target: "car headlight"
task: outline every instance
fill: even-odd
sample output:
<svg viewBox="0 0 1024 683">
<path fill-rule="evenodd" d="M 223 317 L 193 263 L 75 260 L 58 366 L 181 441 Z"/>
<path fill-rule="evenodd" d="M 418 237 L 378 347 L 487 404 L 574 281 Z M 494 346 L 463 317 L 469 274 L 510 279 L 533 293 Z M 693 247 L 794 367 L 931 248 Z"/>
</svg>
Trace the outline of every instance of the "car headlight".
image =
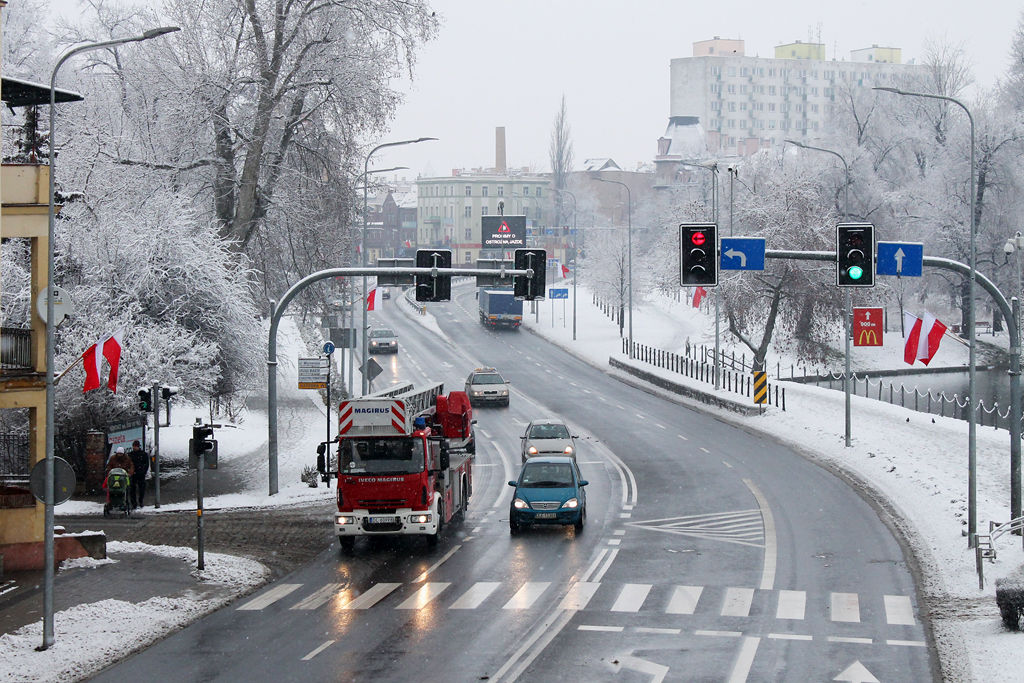
<svg viewBox="0 0 1024 683">
<path fill-rule="evenodd" d="M 431 514 L 420 514 L 418 515 L 412 515 L 408 517 L 408 522 L 411 524 L 423 524 L 430 523 L 431 519 Z"/>
<path fill-rule="evenodd" d="M 574 451 L 573 447 L 571 445 L 567 445 L 564 450 L 564 454 L 571 455 Z"/>
<path fill-rule="evenodd" d="M 529 504 L 524 500 L 520 498 L 515 498 L 513 502 L 513 506 L 517 509 L 524 509 L 529 507 Z"/>
<path fill-rule="evenodd" d="M 478 390 L 477 390 L 470 392 L 475 396 L 479 396 L 483 394 L 483 392 Z"/>
<path fill-rule="evenodd" d="M 531 445 L 527 450 L 527 453 L 531 455 L 536 455 L 538 452 L 537 448 Z"/>
<path fill-rule="evenodd" d="M 337 515 L 335 521 L 336 525 L 350 525 L 355 524 L 355 518 L 351 516 L 347 516 Z"/>
<path fill-rule="evenodd" d="M 507 396 L 508 394 L 508 390 L 502 390 L 498 393 L 503 396 Z"/>
<path fill-rule="evenodd" d="M 577 498 L 573 497 L 566 501 L 562 506 L 564 508 L 574 508 L 578 507 L 579 503 Z"/>
</svg>

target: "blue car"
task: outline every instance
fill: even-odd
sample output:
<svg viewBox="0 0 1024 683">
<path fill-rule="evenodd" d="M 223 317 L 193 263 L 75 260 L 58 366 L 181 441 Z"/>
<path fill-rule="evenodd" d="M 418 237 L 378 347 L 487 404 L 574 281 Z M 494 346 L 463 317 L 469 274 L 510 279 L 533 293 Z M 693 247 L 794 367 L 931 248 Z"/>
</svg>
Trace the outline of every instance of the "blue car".
<svg viewBox="0 0 1024 683">
<path fill-rule="evenodd" d="M 515 534 L 528 524 L 546 524 L 573 525 L 578 533 L 583 530 L 586 520 L 586 496 L 585 487 L 590 483 L 582 478 L 575 460 L 569 457 L 555 456 L 533 457 L 523 465 L 519 479 L 508 482 L 515 490 L 509 514 L 510 532 Z"/>
</svg>

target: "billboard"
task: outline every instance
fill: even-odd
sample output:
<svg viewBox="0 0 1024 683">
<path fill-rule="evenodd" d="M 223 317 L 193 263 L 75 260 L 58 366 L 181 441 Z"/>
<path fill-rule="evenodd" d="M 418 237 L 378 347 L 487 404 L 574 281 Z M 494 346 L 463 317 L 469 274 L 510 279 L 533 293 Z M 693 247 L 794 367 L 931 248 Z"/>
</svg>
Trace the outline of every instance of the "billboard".
<svg viewBox="0 0 1024 683">
<path fill-rule="evenodd" d="M 483 249 L 504 249 L 520 247 L 525 247 L 526 223 L 526 216 L 518 215 L 512 216 L 490 215 L 481 217 L 481 236 Z"/>
<path fill-rule="evenodd" d="M 884 325 L 883 310 L 880 306 L 869 308 L 853 308 L 853 346 L 882 346 Z"/>
</svg>

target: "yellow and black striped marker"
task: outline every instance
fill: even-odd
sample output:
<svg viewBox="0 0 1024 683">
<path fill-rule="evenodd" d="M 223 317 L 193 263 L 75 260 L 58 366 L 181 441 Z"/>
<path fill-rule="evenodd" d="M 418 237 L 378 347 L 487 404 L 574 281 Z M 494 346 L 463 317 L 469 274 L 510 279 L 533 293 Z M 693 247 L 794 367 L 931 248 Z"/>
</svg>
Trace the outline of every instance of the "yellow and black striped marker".
<svg viewBox="0 0 1024 683">
<path fill-rule="evenodd" d="M 763 404 L 767 403 L 768 392 L 767 371 L 754 371 L 754 400 L 755 404 Z"/>
</svg>

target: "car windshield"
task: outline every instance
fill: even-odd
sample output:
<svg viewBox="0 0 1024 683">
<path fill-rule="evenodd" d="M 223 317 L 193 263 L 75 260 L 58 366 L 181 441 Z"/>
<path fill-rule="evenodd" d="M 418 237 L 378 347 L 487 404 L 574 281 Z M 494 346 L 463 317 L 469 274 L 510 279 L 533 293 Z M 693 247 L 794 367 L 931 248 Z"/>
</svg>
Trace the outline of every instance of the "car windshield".
<svg viewBox="0 0 1024 683">
<path fill-rule="evenodd" d="M 559 424 L 537 424 L 530 429 L 529 438 L 534 439 L 569 439 L 570 435 L 566 426 Z"/>
<path fill-rule="evenodd" d="M 366 439 L 344 439 L 341 448 L 341 474 L 413 474 L 423 471 L 425 459 L 422 438 L 368 438 Z"/>
<path fill-rule="evenodd" d="M 370 336 L 372 338 L 388 338 L 394 336 L 392 331 L 388 329 L 379 329 L 371 331 Z"/>
<path fill-rule="evenodd" d="M 571 465 L 564 463 L 528 463 L 524 468 L 519 485 L 525 488 L 542 488 L 547 487 L 556 488 L 572 487 L 574 482 Z"/>
<path fill-rule="evenodd" d="M 503 378 L 497 374 L 477 374 L 472 378 L 471 384 L 504 384 Z"/>
</svg>

